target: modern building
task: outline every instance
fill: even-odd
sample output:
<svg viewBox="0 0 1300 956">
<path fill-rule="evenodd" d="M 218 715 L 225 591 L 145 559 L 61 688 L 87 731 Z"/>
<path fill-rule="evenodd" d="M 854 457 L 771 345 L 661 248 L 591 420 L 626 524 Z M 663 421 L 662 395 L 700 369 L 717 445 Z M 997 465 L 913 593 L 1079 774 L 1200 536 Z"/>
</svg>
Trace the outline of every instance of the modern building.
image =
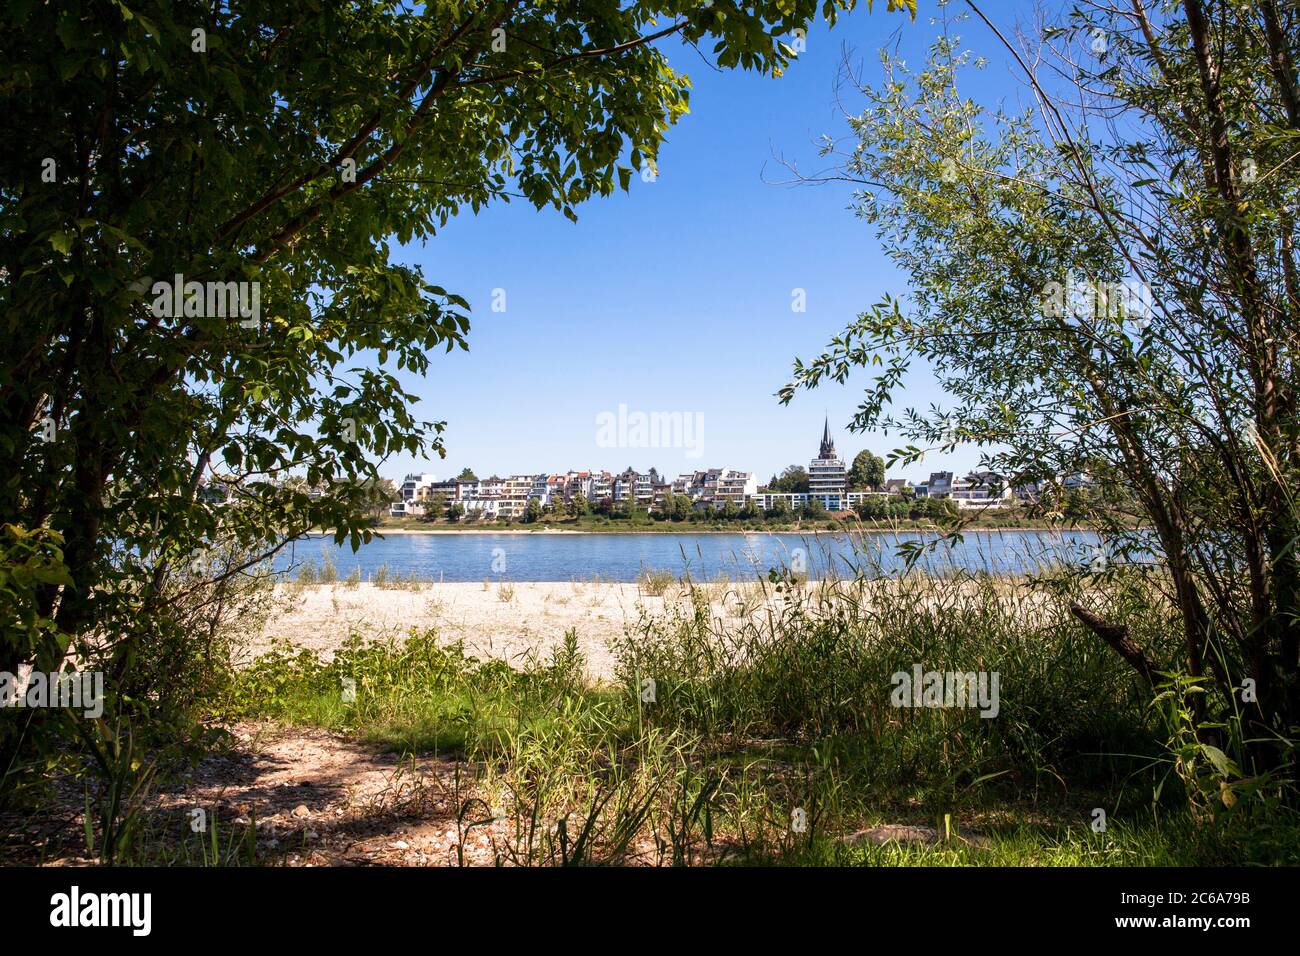
<svg viewBox="0 0 1300 956">
<path fill-rule="evenodd" d="M 844 510 L 847 503 L 847 471 L 845 463 L 836 453 L 829 429 L 829 422 L 827 418 L 825 425 L 818 456 L 810 461 L 808 498 L 818 498 L 826 509 L 832 511 Z"/>
<path fill-rule="evenodd" d="M 604 501 L 613 501 L 613 476 L 607 471 L 591 474 L 589 500 L 594 504 Z"/>
<path fill-rule="evenodd" d="M 613 477 L 612 488 L 612 500 L 618 504 L 631 500 L 648 510 L 654 503 L 654 486 L 659 483 L 657 472 L 641 473 L 629 469 Z"/>
<path fill-rule="evenodd" d="M 741 506 L 756 495 L 758 489 L 755 475 L 751 472 L 745 472 L 727 468 L 714 468 L 681 475 L 672 484 L 673 493 L 688 497 L 694 502 L 699 502 L 719 508 L 725 507 L 728 502 Z"/>
<path fill-rule="evenodd" d="M 949 471 L 931 473 L 925 485 L 927 497 L 936 498 L 948 498 L 952 496 L 954 475 Z"/>
<path fill-rule="evenodd" d="M 1004 477 L 990 471 L 970 472 L 965 478 L 953 480 L 951 491 L 951 497 L 961 509 L 1002 507 L 1013 503 L 1013 494 L 1010 485 Z"/>
<path fill-rule="evenodd" d="M 1062 478 L 1061 482 L 1062 486 L 1066 492 L 1082 489 L 1091 488 L 1094 482 L 1092 477 L 1085 472 L 1080 472 L 1067 475 Z"/>
<path fill-rule="evenodd" d="M 493 518 L 503 515 L 503 502 L 505 496 L 506 480 L 496 476 L 482 479 L 456 480 L 455 501 L 463 507 L 467 516 Z"/>
<path fill-rule="evenodd" d="M 390 514 L 394 517 L 417 517 L 425 514 L 427 504 L 435 495 L 440 493 L 450 497 L 455 495 L 455 482 L 439 482 L 433 473 L 416 473 L 406 475 L 399 487 L 399 500 L 390 505 Z"/>
<path fill-rule="evenodd" d="M 779 503 L 784 504 L 787 511 L 793 511 L 804 506 L 807 502 L 809 496 L 804 493 L 777 493 L 764 491 L 751 495 L 749 500 L 758 508 L 765 511 L 771 511 L 777 508 Z"/>
<path fill-rule="evenodd" d="M 418 498 L 420 489 L 427 487 L 437 482 L 436 475 L 429 473 L 407 474 L 399 488 L 399 493 L 403 501 L 413 501 Z"/>
<path fill-rule="evenodd" d="M 720 508 L 730 502 L 738 506 L 743 505 L 748 498 L 757 492 L 757 480 L 753 472 L 744 472 L 731 469 L 719 469 L 713 491 L 713 503 Z"/>
</svg>

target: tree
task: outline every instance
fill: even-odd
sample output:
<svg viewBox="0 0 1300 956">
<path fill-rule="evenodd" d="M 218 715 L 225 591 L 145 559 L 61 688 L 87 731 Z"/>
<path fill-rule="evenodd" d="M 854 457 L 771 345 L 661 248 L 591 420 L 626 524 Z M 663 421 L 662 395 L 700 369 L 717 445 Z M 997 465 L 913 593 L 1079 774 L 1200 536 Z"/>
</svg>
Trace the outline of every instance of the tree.
<svg viewBox="0 0 1300 956">
<path fill-rule="evenodd" d="M 392 481 L 385 479 L 373 478 L 349 479 L 343 483 L 350 486 L 345 493 L 351 498 L 358 502 L 359 506 L 370 519 L 374 519 L 388 510 L 393 502 L 401 500 L 401 496 Z M 282 483 L 282 487 L 295 493 L 310 495 L 312 490 L 306 481 L 300 478 L 292 478 Z M 340 494 L 340 488 L 325 486 L 319 489 L 324 494 Z"/>
<path fill-rule="evenodd" d="M 1077 473 L 1100 461 L 1141 510 L 1144 528 L 1136 532 L 1106 509 L 1092 513 L 1120 554 L 1157 553 L 1167 585 L 1176 644 L 1137 646 L 1122 623 L 1081 602 L 1073 613 L 1151 685 L 1160 670 L 1178 669 L 1206 692 L 1187 695 L 1193 722 L 1244 717 L 1243 739 L 1280 740 L 1300 722 L 1300 571 L 1294 543 L 1300 538 L 1300 436 L 1294 356 L 1300 344 L 1300 286 L 1294 205 L 1300 180 L 1294 145 L 1300 133 L 1300 31 L 1296 12 L 1271 0 L 1214 5 L 1187 0 L 1172 4 L 1076 5 L 1018 60 L 1039 111 L 994 114 L 957 91 L 957 77 L 971 58 L 949 37 L 939 40 L 919 77 L 890 59 L 884 83 L 860 90 L 864 105 L 852 120 L 857 143 L 835 173 L 862 184 L 856 207 L 912 282 L 910 307 L 891 297 L 866 312 L 819 359 L 796 363 L 794 379 L 781 396 L 880 362 L 854 427 L 898 427 L 918 448 L 971 441 L 985 447 L 984 465 L 1019 482 Z M 928 362 L 957 408 L 889 414 L 895 387 L 913 360 Z M 1105 49 L 1090 58 L 1066 53 L 1089 35 L 1106 37 Z M 1278 753 L 1263 742 L 1252 753 L 1261 772 Z"/>
<path fill-rule="evenodd" d="M 672 70 L 655 43 L 669 37 L 713 44 L 717 64 L 779 75 L 793 53 L 782 39 L 804 29 L 819 10 L 832 21 L 849 0 L 702 5 L 652 0 L 547 3 L 323 4 L 287 0 L 208 5 L 190 0 L 142 0 L 132 4 L 7 4 L 0 11 L 0 114 L 9 146 L 0 155 L 0 276 L 0 524 L 57 532 L 68 581 L 33 590 L 31 612 L 53 623 L 34 648 L 5 636 L 0 671 L 28 662 L 50 671 L 79 637 L 106 672 L 112 700 L 149 700 L 151 676 L 129 665 L 167 622 L 166 578 L 202 542 L 230 535 L 255 560 L 318 525 L 356 547 L 369 538 L 363 480 L 377 477 L 374 462 L 395 453 L 443 455 L 443 422 L 417 420 L 396 371 L 424 375 L 435 350 L 465 347 L 469 303 L 392 258 L 397 243 L 428 238 L 452 216 L 516 194 L 575 219 L 578 203 L 629 187 L 637 169 L 654 166 L 667 129 L 686 112 L 688 79 Z M 198 500 L 201 480 L 218 461 L 234 476 L 230 506 Z M 292 468 L 331 492 L 317 499 L 278 483 Z"/>
<path fill-rule="evenodd" d="M 848 476 L 848 485 L 850 490 L 875 490 L 883 484 L 885 479 L 885 461 L 868 450 L 863 450 L 854 457 Z"/>
<path fill-rule="evenodd" d="M 540 519 L 542 515 L 542 506 L 540 500 L 534 497 L 530 497 L 526 503 L 523 519 L 525 523 L 534 523 Z"/>
<path fill-rule="evenodd" d="M 578 518 L 588 515 L 591 511 L 590 505 L 586 496 L 582 492 L 577 492 L 573 497 L 569 503 L 568 509 L 571 516 Z"/>
<path fill-rule="evenodd" d="M 378 516 L 387 511 L 392 503 L 400 500 L 400 494 L 394 483 L 388 479 L 369 479 L 365 485 L 371 502 L 370 509 L 371 516 Z"/>
<path fill-rule="evenodd" d="M 858 516 L 864 520 L 868 520 L 885 518 L 888 514 L 887 502 L 879 497 L 872 497 L 859 502 L 855 509 Z"/>
<path fill-rule="evenodd" d="M 464 506 L 457 502 L 450 504 L 447 513 L 448 520 L 453 523 L 459 522 L 465 514 L 465 510 Z"/>
<path fill-rule="evenodd" d="M 809 477 L 807 471 L 802 466 L 792 465 L 784 470 L 779 477 L 774 477 L 769 484 L 769 491 L 780 493 L 807 493 L 809 488 Z"/>
<path fill-rule="evenodd" d="M 425 518 L 429 521 L 436 521 L 441 519 L 448 514 L 448 501 L 447 496 L 443 493 L 437 493 L 430 497 L 426 505 Z"/>
<path fill-rule="evenodd" d="M 473 470 L 468 467 L 464 467 L 457 477 L 457 480 L 462 481 L 476 481 L 478 480 Z"/>
</svg>

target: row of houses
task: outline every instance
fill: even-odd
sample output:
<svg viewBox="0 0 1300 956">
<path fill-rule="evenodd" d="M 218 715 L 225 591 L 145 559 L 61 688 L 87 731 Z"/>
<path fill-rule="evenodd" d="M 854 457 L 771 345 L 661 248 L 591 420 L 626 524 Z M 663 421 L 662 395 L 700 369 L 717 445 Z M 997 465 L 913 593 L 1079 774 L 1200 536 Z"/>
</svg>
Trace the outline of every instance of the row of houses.
<svg viewBox="0 0 1300 956">
<path fill-rule="evenodd" d="M 693 507 L 722 509 L 730 505 L 740 507 L 751 501 L 765 509 L 777 507 L 776 500 L 785 500 L 789 508 L 806 505 L 809 500 L 818 499 L 827 510 L 850 508 L 863 493 L 848 493 L 846 465 L 836 454 L 826 422 L 818 457 L 811 461 L 808 494 L 760 494 L 755 473 L 728 468 L 714 468 L 690 472 L 670 481 L 653 469 L 645 474 L 630 469 L 618 474 L 602 471 L 570 471 L 564 474 L 528 475 L 438 482 L 431 474 L 408 475 L 400 489 L 401 499 L 392 505 L 391 514 L 399 517 L 425 514 L 431 502 L 440 499 L 445 506 L 460 505 L 467 514 L 486 517 L 515 518 L 524 515 L 531 500 L 544 507 L 571 502 L 580 495 L 593 504 L 604 502 L 620 506 L 630 501 L 647 510 L 663 506 L 670 496 L 687 498 Z"/>
<path fill-rule="evenodd" d="M 827 420 L 817 456 L 809 462 L 807 492 L 760 491 L 754 473 L 726 468 L 699 470 L 668 481 L 653 468 L 648 472 L 571 471 L 561 474 L 524 475 L 439 481 L 431 474 L 408 474 L 400 487 L 400 500 L 392 504 L 391 514 L 396 517 L 425 515 L 436 500 L 446 506 L 459 505 L 466 514 L 489 518 L 516 518 L 524 516 L 531 500 L 543 507 L 572 502 L 580 495 L 589 502 L 622 505 L 630 501 L 647 510 L 663 506 L 670 495 L 688 498 L 694 507 L 722 509 L 731 504 L 739 507 L 751 502 L 762 511 L 803 509 L 815 503 L 828 512 L 852 511 L 869 499 L 883 497 L 951 499 L 959 509 L 984 509 L 1009 507 L 1020 501 L 1035 501 L 1045 490 L 1041 482 L 1014 485 L 991 471 L 977 471 L 961 477 L 949 471 L 933 472 L 925 482 L 914 484 L 906 479 L 889 479 L 876 491 L 849 491 L 846 464 L 836 453 Z M 1066 492 L 1090 483 L 1087 475 L 1063 479 Z"/>
<path fill-rule="evenodd" d="M 618 506 L 630 501 L 648 510 L 663 505 L 670 495 L 681 495 L 701 506 L 724 507 L 729 500 L 741 505 L 758 490 L 754 474 L 727 468 L 715 468 L 682 475 L 669 481 L 653 469 L 645 474 L 631 469 L 617 474 L 606 471 L 571 471 L 561 474 L 522 475 L 440 481 L 430 474 L 408 474 L 399 488 L 400 499 L 391 506 L 391 514 L 396 517 L 425 515 L 434 502 L 440 500 L 444 506 L 460 505 L 467 514 L 492 518 L 515 518 L 523 516 L 531 500 L 544 507 L 571 503 L 580 496 L 593 503 L 609 502 Z"/>
</svg>

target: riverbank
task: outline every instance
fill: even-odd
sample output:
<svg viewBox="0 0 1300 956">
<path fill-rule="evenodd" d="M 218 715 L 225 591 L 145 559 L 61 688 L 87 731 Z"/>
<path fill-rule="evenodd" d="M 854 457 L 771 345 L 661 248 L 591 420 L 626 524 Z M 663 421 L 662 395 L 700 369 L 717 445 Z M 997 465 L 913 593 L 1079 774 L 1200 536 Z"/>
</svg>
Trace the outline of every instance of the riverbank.
<svg viewBox="0 0 1300 956">
<path fill-rule="evenodd" d="M 316 653 L 327 661 L 352 637 L 373 641 L 401 641 L 413 633 L 435 632 L 439 645 L 462 644 L 467 655 L 483 661 L 500 660 L 521 671 L 562 649 L 569 633 L 586 661 L 588 677 L 598 682 L 613 678 L 615 662 L 610 648 L 649 621 L 707 608 L 709 618 L 728 628 L 757 621 L 788 606 L 790 596 L 759 580 L 700 582 L 688 586 L 659 578 L 653 584 L 600 582 L 544 582 L 420 583 L 384 588 L 369 583 L 277 584 L 276 601 L 279 608 L 245 650 L 242 663 L 246 665 L 281 644 Z M 1011 594 L 1020 590 L 1021 578 L 1009 577 L 1004 580 L 957 584 L 953 593 L 972 593 L 986 587 Z M 856 601 L 863 596 L 852 584 L 808 582 L 797 591 L 803 595 L 852 592 Z M 899 582 L 876 582 L 872 592 L 897 591 Z M 1023 598 L 1025 605 L 1037 607 L 1042 597 Z"/>
<path fill-rule="evenodd" d="M 447 527 L 377 526 L 371 530 L 380 535 L 451 535 L 474 534 L 512 535 L 660 534 L 774 535 L 778 534 L 841 535 L 845 534 L 886 536 L 901 532 L 941 532 L 936 526 L 920 524 L 885 528 L 857 524 L 832 527 L 809 527 L 787 526 L 767 528 L 729 527 L 695 527 L 688 524 L 644 527 L 626 527 L 612 524 L 607 526 L 594 526 L 577 529 L 548 527 L 526 528 L 511 525 L 491 526 L 451 526 Z M 1026 533 L 1050 531 L 1069 532 L 1094 530 L 1086 526 L 1044 525 L 1013 525 L 1001 526 L 976 524 L 962 530 L 964 534 Z M 325 534 L 329 532 L 317 531 L 313 534 Z"/>
<path fill-rule="evenodd" d="M 1103 599 L 1141 646 L 1155 648 L 1169 635 L 1170 610 L 1156 586 L 1135 577 L 1126 590 L 1030 591 L 1014 580 L 909 578 L 778 586 L 754 582 L 609 584 L 280 585 L 281 610 L 249 650 L 263 655 L 237 670 L 211 717 L 229 733 L 226 744 L 143 799 L 127 862 L 217 865 L 707 865 L 725 861 L 759 865 L 1294 865 L 1299 844 L 1294 821 L 1258 799 L 1221 818 L 1206 820 L 1160 772 L 1163 734 L 1130 668 L 1083 633 L 1069 606 Z M 78 818 L 87 795 L 78 775 L 55 787 L 56 813 L 0 823 L 22 837 L 8 849 L 12 863 L 92 864 Z M 939 707 L 898 704 L 894 679 L 919 665 L 996 673 L 991 699 Z M 190 828 L 196 806 L 209 812 L 210 833 Z M 290 641 L 290 654 L 265 654 L 276 638 Z M 1097 806 L 1107 810 L 1107 831 L 1093 830 Z"/>
<path fill-rule="evenodd" d="M 1210 865 L 1295 862 L 1294 823 L 1261 801 L 1209 824 L 1160 773 L 1163 733 L 1129 667 L 1083 632 L 1069 607 L 1103 598 L 1093 581 L 1070 593 L 1031 590 L 993 579 L 910 578 L 768 588 L 762 605 L 747 603 L 763 585 L 652 594 L 631 585 L 443 585 L 410 592 L 328 586 L 304 590 L 299 622 L 312 641 L 324 641 L 323 617 L 335 601 L 373 626 L 401 629 L 416 611 L 492 643 L 466 658 L 439 633 L 413 634 L 403 642 L 338 647 L 328 661 L 313 653 L 268 656 L 237 676 L 228 711 L 242 736 L 265 750 L 246 759 L 258 776 L 235 793 L 243 821 L 274 813 L 275 826 L 293 826 L 290 855 L 260 840 L 249 862 L 537 865 L 750 863 L 858 865 Z M 895 678 L 920 666 L 997 676 L 991 699 L 941 706 L 898 703 Z M 1108 609 L 1143 647 L 1159 648 L 1168 635 L 1169 609 L 1156 587 L 1137 578 L 1107 591 Z M 577 614 L 570 641 L 543 627 L 512 654 L 501 631 L 540 603 L 543 615 L 590 600 L 594 614 Z M 614 634 L 615 611 L 624 625 L 606 657 L 582 622 L 602 619 Z M 268 804 L 264 779 L 302 788 L 291 798 Z M 1107 830 L 1095 831 L 1096 807 L 1106 808 Z M 335 796 L 355 790 L 363 798 L 348 805 Z"/>
<path fill-rule="evenodd" d="M 402 639 L 413 631 L 436 630 L 440 644 L 463 642 L 467 654 L 483 660 L 497 659 L 521 669 L 532 658 L 544 658 L 563 643 L 566 632 L 574 631 L 594 678 L 608 677 L 613 670 L 608 644 L 644 613 L 657 614 L 664 610 L 665 597 L 647 594 L 636 584 L 574 582 L 568 583 L 456 583 L 413 584 L 400 588 L 381 588 L 372 584 L 278 585 L 275 593 L 281 611 L 267 622 L 260 636 L 246 649 L 249 660 L 268 652 L 276 641 L 287 641 L 295 648 L 320 652 L 327 660 L 351 635 L 370 640 Z"/>
</svg>

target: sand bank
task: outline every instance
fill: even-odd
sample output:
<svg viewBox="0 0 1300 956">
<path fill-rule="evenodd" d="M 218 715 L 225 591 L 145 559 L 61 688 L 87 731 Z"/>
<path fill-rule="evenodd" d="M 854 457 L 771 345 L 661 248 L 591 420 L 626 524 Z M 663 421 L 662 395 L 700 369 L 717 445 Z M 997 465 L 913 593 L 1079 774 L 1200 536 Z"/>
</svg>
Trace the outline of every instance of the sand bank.
<svg viewBox="0 0 1300 956">
<path fill-rule="evenodd" d="M 286 639 L 296 646 L 330 653 L 353 634 L 376 639 L 405 636 L 412 629 L 436 628 L 446 642 L 464 641 L 467 651 L 482 659 L 497 658 L 519 665 L 531 654 L 547 655 L 551 648 L 562 644 L 566 630 L 574 629 L 593 676 L 609 676 L 613 667 L 606 641 L 622 634 L 625 625 L 634 625 L 642 612 L 657 613 L 663 609 L 663 598 L 643 595 L 636 584 L 594 583 L 525 583 L 484 585 L 480 583 L 427 583 L 416 590 L 381 588 L 365 583 L 350 587 L 344 584 L 307 586 L 281 585 L 277 589 L 285 610 L 271 619 L 249 650 L 255 656 L 269 649 L 273 640 Z"/>
</svg>

